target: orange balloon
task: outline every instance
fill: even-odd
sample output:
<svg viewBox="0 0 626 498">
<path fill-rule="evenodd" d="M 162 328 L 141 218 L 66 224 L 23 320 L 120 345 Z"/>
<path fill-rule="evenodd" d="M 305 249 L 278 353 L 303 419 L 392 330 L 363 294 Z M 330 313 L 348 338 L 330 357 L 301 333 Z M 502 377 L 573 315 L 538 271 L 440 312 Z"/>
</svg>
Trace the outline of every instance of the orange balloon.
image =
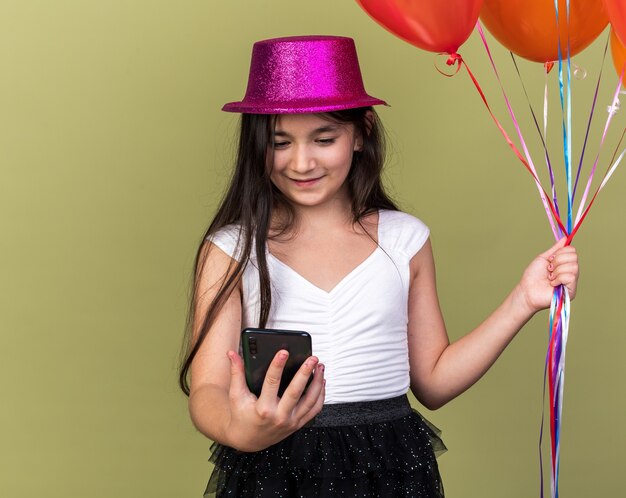
<svg viewBox="0 0 626 498">
<path fill-rule="evenodd" d="M 513 53 L 530 60 L 543 63 L 558 60 L 558 43 L 559 37 L 561 42 L 561 53 L 563 58 L 567 57 L 568 26 L 566 12 L 566 0 L 558 0 L 559 19 L 558 30 L 554 0 L 484 0 L 480 15 L 482 21 L 495 38 Z M 601 33 L 608 23 L 608 17 L 602 0 L 570 0 L 569 27 L 570 57 L 584 49 Z"/>
<path fill-rule="evenodd" d="M 626 3 L 622 0 L 604 0 L 604 6 L 607 12 L 613 30 L 622 43 L 626 43 Z"/>
<path fill-rule="evenodd" d="M 617 35 L 615 30 L 613 28 L 611 31 L 611 38 L 610 42 L 611 46 L 611 52 L 614 66 L 618 76 L 619 77 L 622 73 L 624 66 L 626 63 L 626 47 L 622 44 Z M 624 71 L 623 83 L 626 82 L 626 71 Z"/>
</svg>

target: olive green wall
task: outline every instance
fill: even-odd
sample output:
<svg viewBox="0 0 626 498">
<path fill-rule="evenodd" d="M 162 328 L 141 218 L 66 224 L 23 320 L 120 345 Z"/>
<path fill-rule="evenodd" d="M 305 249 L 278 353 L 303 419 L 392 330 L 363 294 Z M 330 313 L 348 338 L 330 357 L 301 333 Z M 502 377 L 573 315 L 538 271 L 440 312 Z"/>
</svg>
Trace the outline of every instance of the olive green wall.
<svg viewBox="0 0 626 498">
<path fill-rule="evenodd" d="M 192 428 L 176 379 L 177 356 L 182 335 L 192 258 L 228 175 L 237 116 L 219 112 L 223 103 L 243 96 L 253 40 L 297 34 L 342 34 L 356 38 L 368 91 L 393 105 L 380 110 L 392 143 L 388 172 L 389 187 L 403 207 L 431 225 L 441 299 L 451 338 L 457 338 L 481 320 L 513 286 L 528 260 L 552 243 L 549 229 L 532 180 L 498 135 L 466 74 L 444 79 L 433 67 L 435 56 L 407 45 L 381 29 L 351 0 L 286 1 L 28 0 L 0 3 L 0 103 L 1 321 L 0 497 L 172 498 L 201 496 L 208 474 L 208 441 Z M 626 408 L 621 392 L 626 348 L 623 261 L 626 172 L 618 170 L 576 240 L 582 264 L 579 298 L 573 303 L 562 440 L 561 496 L 569 498 L 622 495 Z M 542 312 L 524 330 L 488 375 L 472 390 L 428 417 L 442 429 L 450 451 L 439 459 L 449 498 L 538 497 L 538 438 L 548 314 Z M 587 79 L 574 81 L 575 156 L 578 152 L 604 45 L 599 41 L 577 61 L 589 71 Z M 544 167 L 524 101 L 507 53 L 494 42 L 495 55 L 540 169 Z M 498 90 L 479 41 L 474 35 L 462 50 L 506 123 Z M 556 74 L 550 74 L 553 161 L 561 165 Z M 540 65 L 520 64 L 533 101 L 540 106 L 543 82 Z M 597 118 L 603 120 L 616 74 L 607 62 Z M 596 126 L 591 138 L 589 160 L 596 153 L 600 135 Z M 615 129 L 624 129 L 624 115 L 620 112 Z"/>
</svg>

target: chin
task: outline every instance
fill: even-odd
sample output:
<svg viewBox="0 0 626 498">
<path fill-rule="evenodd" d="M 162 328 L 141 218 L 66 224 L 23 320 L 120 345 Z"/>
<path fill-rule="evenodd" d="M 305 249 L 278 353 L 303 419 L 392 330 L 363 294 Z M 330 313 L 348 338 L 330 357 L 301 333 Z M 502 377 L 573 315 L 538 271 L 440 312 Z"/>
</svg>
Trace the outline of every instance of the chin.
<svg viewBox="0 0 626 498">
<path fill-rule="evenodd" d="M 290 192 L 285 196 L 294 207 L 304 207 L 309 208 L 322 206 L 337 202 L 338 200 L 344 198 L 341 192 L 315 192 L 311 191 L 309 192 Z"/>
<path fill-rule="evenodd" d="M 320 206 L 326 203 L 322 200 L 302 199 L 294 198 L 290 198 L 290 202 L 296 207 L 313 207 Z"/>
</svg>

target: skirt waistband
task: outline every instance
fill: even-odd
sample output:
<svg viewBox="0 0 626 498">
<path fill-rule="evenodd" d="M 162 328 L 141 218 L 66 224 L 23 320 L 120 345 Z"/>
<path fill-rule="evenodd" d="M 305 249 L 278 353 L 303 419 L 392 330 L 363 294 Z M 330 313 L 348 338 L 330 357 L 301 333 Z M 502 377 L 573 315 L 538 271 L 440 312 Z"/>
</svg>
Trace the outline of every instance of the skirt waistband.
<svg viewBox="0 0 626 498">
<path fill-rule="evenodd" d="M 396 397 L 387 399 L 371 401 L 333 404 L 325 405 L 319 414 L 306 426 L 311 427 L 330 427 L 379 423 L 397 419 L 404 417 L 412 413 L 412 409 L 406 395 Z"/>
</svg>

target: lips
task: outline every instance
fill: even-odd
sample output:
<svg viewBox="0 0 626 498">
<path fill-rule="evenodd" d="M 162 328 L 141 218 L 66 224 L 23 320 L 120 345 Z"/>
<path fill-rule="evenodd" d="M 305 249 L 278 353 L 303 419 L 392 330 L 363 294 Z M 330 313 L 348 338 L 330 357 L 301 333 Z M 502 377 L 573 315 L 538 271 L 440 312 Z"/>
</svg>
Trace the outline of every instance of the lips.
<svg viewBox="0 0 626 498">
<path fill-rule="evenodd" d="M 323 177 L 316 177 L 318 178 L 305 179 L 303 180 L 291 179 L 294 184 L 299 187 L 303 187 L 303 188 L 312 186 L 318 183 Z"/>
</svg>

